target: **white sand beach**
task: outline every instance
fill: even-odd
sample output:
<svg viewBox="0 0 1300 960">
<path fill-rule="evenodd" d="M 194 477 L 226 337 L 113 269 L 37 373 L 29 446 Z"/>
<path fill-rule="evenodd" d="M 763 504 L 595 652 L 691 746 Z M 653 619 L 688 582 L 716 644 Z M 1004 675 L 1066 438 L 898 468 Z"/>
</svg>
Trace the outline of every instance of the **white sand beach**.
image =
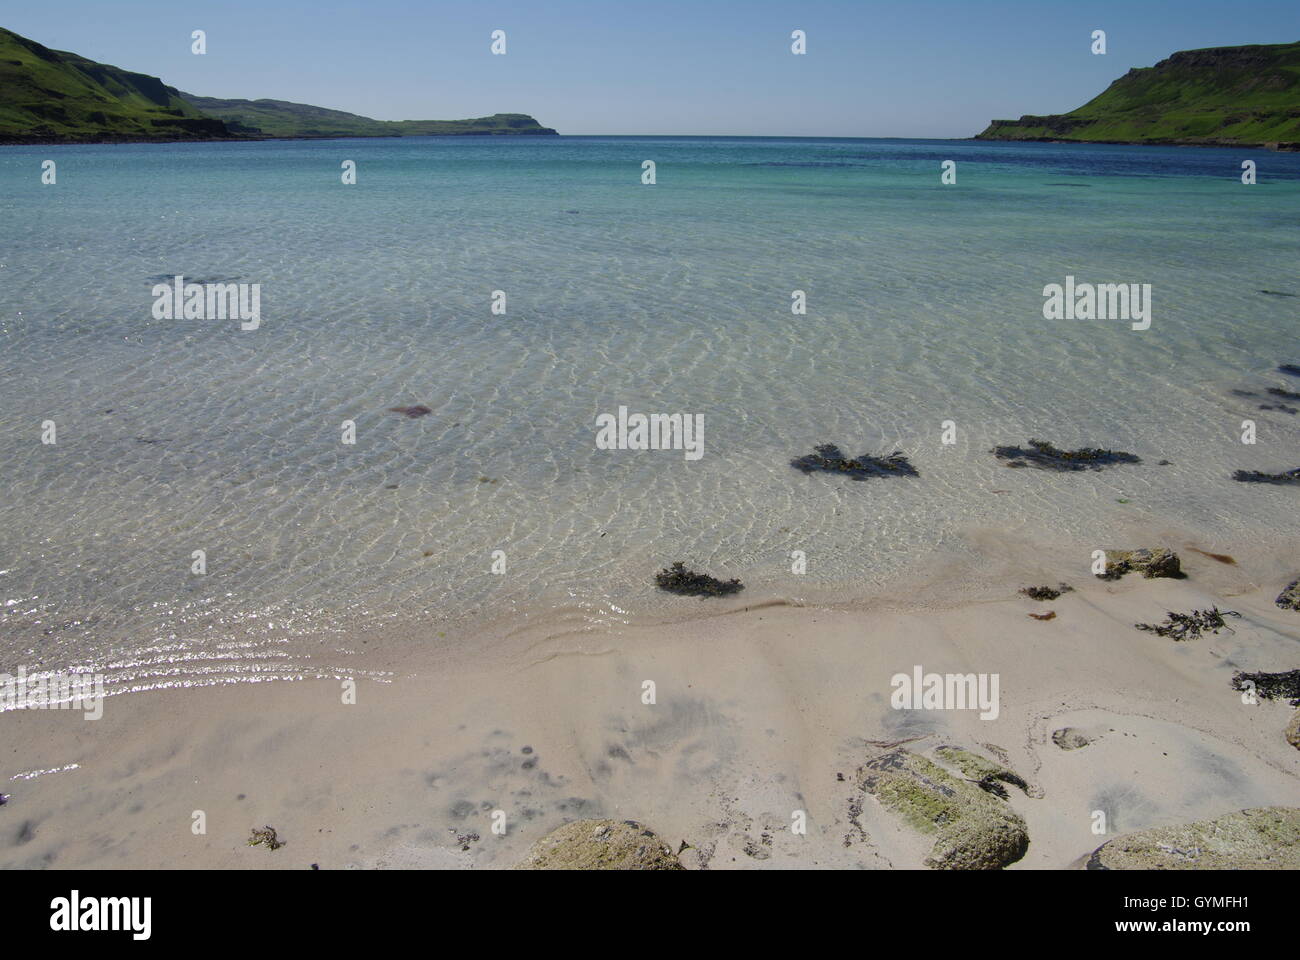
<svg viewBox="0 0 1300 960">
<path fill-rule="evenodd" d="M 1276 700 L 1247 705 L 1229 683 L 1233 672 L 1292 670 L 1300 657 L 1300 615 L 1272 604 L 1284 582 L 1275 563 L 1224 565 L 1177 544 L 1188 579 L 1066 577 L 1076 590 L 1044 604 L 1015 595 L 946 601 L 941 581 L 902 604 L 855 609 L 699 601 L 699 615 L 685 622 L 570 632 L 535 624 L 477 655 L 393 664 L 391 682 L 358 681 L 355 704 L 345 704 L 341 682 L 314 680 L 153 691 L 109 697 L 99 721 L 68 711 L 12 711 L 0 717 L 9 802 L 0 810 L 0 865 L 7 867 L 501 868 L 515 865 L 535 840 L 569 820 L 592 817 L 638 820 L 667 841 L 687 869 L 918 868 L 930 843 L 861 790 L 854 771 L 895 744 L 926 755 L 943 743 L 965 747 L 1020 774 L 1031 789 L 1011 789 L 1007 801 L 1028 825 L 1029 847 L 1012 869 L 1067 868 L 1115 835 L 1222 815 L 1242 808 L 1300 803 L 1300 754 L 1282 736 L 1294 709 Z M 983 721 L 975 710 L 897 710 L 890 706 L 891 677 L 921 666 L 926 672 L 999 675 L 999 716 Z M 1226 631 L 1182 642 L 1135 630 L 1133 624 L 1212 605 L 1241 612 Z M 1000 571 L 1007 583 L 1055 583 L 1060 577 L 1013 565 Z M 273 851 L 246 844 L 251 829 L 272 826 L 285 845 Z M 1063 750 L 1051 734 L 1069 726 L 1093 739 L 1084 748 Z M 796 810 L 806 813 L 807 833 L 792 832 Z M 1094 834 L 1095 811 L 1105 812 L 1107 833 Z M 644 681 L 654 681 L 655 703 L 643 703 Z M 193 832 L 194 812 L 203 811 L 206 833 Z M 493 833 L 495 811 L 504 813 L 504 833 Z"/>
</svg>

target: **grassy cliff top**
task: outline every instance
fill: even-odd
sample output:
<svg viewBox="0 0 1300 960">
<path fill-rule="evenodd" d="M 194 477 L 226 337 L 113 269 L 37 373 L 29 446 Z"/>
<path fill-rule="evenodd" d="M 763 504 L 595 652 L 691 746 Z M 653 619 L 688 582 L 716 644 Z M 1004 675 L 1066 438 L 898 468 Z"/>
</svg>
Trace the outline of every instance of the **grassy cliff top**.
<svg viewBox="0 0 1300 960">
<path fill-rule="evenodd" d="M 995 120 L 977 139 L 1158 143 L 1259 146 L 1300 144 L 1300 43 L 1198 49 L 1179 52 L 1151 67 L 1131 69 L 1095 98 L 1070 113 L 1044 116 L 1025 115 L 1018 120 Z"/>
</svg>

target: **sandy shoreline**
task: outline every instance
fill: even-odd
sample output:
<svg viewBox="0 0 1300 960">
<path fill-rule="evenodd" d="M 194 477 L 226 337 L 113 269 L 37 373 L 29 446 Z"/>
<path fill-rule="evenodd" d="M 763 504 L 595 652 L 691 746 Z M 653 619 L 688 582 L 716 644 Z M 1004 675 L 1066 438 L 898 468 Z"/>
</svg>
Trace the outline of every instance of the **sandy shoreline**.
<svg viewBox="0 0 1300 960">
<path fill-rule="evenodd" d="M 916 611 L 764 606 L 665 626 L 627 626 L 516 637 L 512 652 L 419 664 L 411 654 L 389 684 L 359 679 L 355 704 L 344 704 L 342 682 L 315 680 L 154 691 L 108 698 L 97 722 L 66 711 L 11 711 L 0 717 L 4 732 L 0 865 L 7 867 L 495 868 L 513 866 L 535 840 L 569 820 L 593 816 L 640 820 L 666 839 L 688 868 L 920 867 L 928 846 L 858 786 L 854 772 L 870 757 L 900 740 L 918 753 L 953 743 L 1004 763 L 1031 783 L 1034 796 L 1013 789 L 1008 802 L 1028 825 L 1029 849 L 1013 869 L 1066 868 L 1115 835 L 1267 805 L 1298 805 L 1300 755 L 1282 736 L 1293 710 L 1281 701 L 1246 705 L 1229 683 L 1235 670 L 1279 672 L 1300 666 L 1300 616 L 1272 604 L 1285 575 L 1256 586 L 1242 567 L 1226 566 L 1181 549 L 1188 580 L 1072 578 L 1076 591 L 1044 604 L 1019 597 Z M 891 677 L 920 666 L 927 672 L 999 675 L 998 718 L 981 720 L 976 710 L 901 710 L 891 707 Z M 1180 643 L 1135 630 L 1132 624 L 1215 604 L 1244 614 L 1226 632 Z M 1061 750 L 1050 735 L 1071 726 L 1099 737 L 1082 750 Z M 275 851 L 245 845 L 251 828 L 273 825 L 287 845 Z M 807 813 L 806 835 L 790 831 L 796 810 Z M 1107 814 L 1107 835 L 1092 833 L 1097 810 Z M 192 832 L 194 812 L 203 811 L 206 833 Z M 1027 616 L 1051 609 L 1058 617 L 1042 623 Z M 646 680 L 654 683 L 655 703 L 643 703 Z M 503 813 L 505 834 L 491 829 Z"/>
</svg>

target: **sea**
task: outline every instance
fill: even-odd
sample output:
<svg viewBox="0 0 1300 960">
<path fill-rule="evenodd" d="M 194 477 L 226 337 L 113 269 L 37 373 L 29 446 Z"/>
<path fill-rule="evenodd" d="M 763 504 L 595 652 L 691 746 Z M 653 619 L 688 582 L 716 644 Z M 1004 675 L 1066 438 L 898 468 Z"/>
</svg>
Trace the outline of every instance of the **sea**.
<svg viewBox="0 0 1300 960">
<path fill-rule="evenodd" d="M 1244 556 L 1284 552 L 1300 533 L 1300 488 L 1235 482 L 1233 472 L 1300 468 L 1300 379 L 1278 369 L 1300 361 L 1300 155 L 1252 150 L 929 140 L 559 136 L 476 137 L 5 147 L 0 157 L 0 670 L 102 672 L 112 691 L 384 672 L 395 651 L 506 642 L 519 622 L 580 633 L 758 604 L 905 601 L 920 584 L 982 582 L 987 543 L 1003 538 L 1012 554 L 1051 544 L 1086 577 L 1091 548 L 1134 546 L 1134 530 L 1158 530 Z M 1047 316 L 1045 289 L 1070 284 L 1134 284 L 1149 297 L 1148 327 L 1127 317 Z M 991 450 L 1032 440 L 1133 452 L 1142 462 L 1092 471 L 1012 469 Z M 700 425 L 697 454 L 598 442 L 598 422 L 623 415 L 681 415 Z M 176 276 L 189 284 L 242 284 L 259 295 L 257 323 L 159 308 Z M 830 443 L 849 457 L 902 454 L 917 474 L 866 479 L 793 469 L 790 462 Z M 683 598 L 658 590 L 654 575 L 675 561 L 746 588 L 728 598 Z"/>
</svg>

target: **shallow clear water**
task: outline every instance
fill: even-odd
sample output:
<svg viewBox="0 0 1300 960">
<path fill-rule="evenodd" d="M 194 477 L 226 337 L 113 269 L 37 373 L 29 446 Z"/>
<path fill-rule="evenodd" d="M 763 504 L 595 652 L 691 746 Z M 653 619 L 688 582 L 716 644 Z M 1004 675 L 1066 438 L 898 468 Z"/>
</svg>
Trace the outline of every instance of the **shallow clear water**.
<svg viewBox="0 0 1300 960">
<path fill-rule="evenodd" d="M 926 141 L 567 137 L 535 139 L 474 138 L 16 148 L 0 151 L 0 664 L 100 666 L 131 685 L 323 671 L 363 625 L 434 643 L 457 623 L 561 611 L 596 621 L 700 609 L 653 591 L 652 574 L 674 558 L 747 584 L 747 599 L 880 589 L 935 556 L 960 556 L 969 529 L 1022 529 L 1047 540 L 1101 542 L 1124 534 L 1132 517 L 1262 549 L 1300 533 L 1296 489 L 1233 483 L 1232 470 L 1300 467 L 1300 418 L 1231 392 L 1300 387 L 1275 366 L 1299 360 L 1300 289 L 1300 156 L 1251 151 Z M 153 319 L 151 286 L 170 276 L 261 284 L 262 327 L 243 332 L 236 321 Z M 1152 329 L 1113 320 L 1044 320 L 1042 288 L 1073 273 L 1080 281 L 1152 284 Z M 595 417 L 624 405 L 632 412 L 704 414 L 704 455 L 596 449 Z M 1004 468 L 988 449 L 1033 438 L 1132 450 L 1144 464 L 1070 476 Z M 833 441 L 850 454 L 906 452 L 922 476 L 857 483 L 793 471 L 789 460 Z M 789 551 L 807 551 L 808 575 L 789 575 Z M 1259 163 L 1259 185 L 1240 184 L 1241 159 Z M 39 184 L 44 158 L 57 160 L 57 186 Z M 387 409 L 418 403 L 433 413 L 410 420 Z M 1242 445 L 1239 423 L 1257 420 L 1260 442 Z M 956 160 L 958 185 L 940 185 L 940 163 Z M 340 162 L 356 160 L 358 184 L 340 184 Z M 790 313 L 793 289 L 807 291 L 807 315 Z M 208 574 L 191 575 L 192 551 L 206 550 Z M 657 162 L 657 185 L 640 184 L 645 159 Z M 356 421 L 357 444 L 340 443 L 342 421 Z M 489 311 L 495 289 L 507 292 L 506 316 Z M 957 423 L 957 444 L 940 443 L 943 420 Z M 493 550 L 505 551 L 506 574 L 490 574 Z M 44 420 L 56 422 L 57 444 L 40 443 Z"/>
</svg>

